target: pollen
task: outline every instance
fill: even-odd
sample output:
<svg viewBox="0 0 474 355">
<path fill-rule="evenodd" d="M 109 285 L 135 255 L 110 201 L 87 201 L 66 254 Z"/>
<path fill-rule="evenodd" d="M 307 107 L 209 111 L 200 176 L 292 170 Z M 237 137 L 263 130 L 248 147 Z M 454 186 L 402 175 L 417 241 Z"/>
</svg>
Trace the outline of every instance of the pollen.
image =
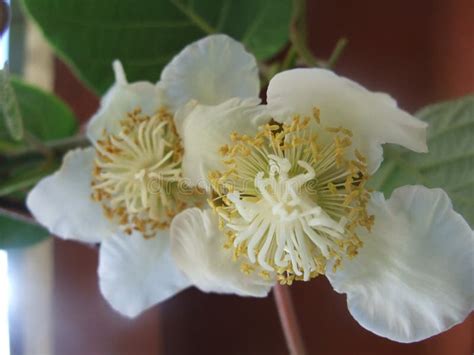
<svg viewBox="0 0 474 355">
<path fill-rule="evenodd" d="M 146 238 L 153 237 L 159 229 L 167 228 L 173 217 L 187 206 L 190 196 L 182 196 L 184 190 L 190 195 L 200 195 L 201 191 L 193 191 L 183 185 L 181 166 L 183 150 L 170 112 L 163 108 L 151 116 L 142 114 L 140 109 L 136 109 L 120 122 L 121 130 L 116 134 L 109 134 L 104 131 L 101 139 L 96 142 L 96 156 L 92 173 L 92 198 L 102 204 L 103 210 L 106 217 L 117 222 L 125 233 L 130 234 L 134 231 L 138 231 Z"/>
<path fill-rule="evenodd" d="M 344 257 L 355 258 L 362 243 L 356 233 L 359 228 L 370 229 L 375 219 L 366 211 L 370 196 L 365 186 L 369 177 L 366 158 L 359 151 L 352 148 L 352 131 L 343 127 L 322 127 L 320 121 L 320 110 L 314 107 L 312 118 L 296 116 L 287 124 L 270 123 L 263 126 L 255 137 L 241 136 L 235 132 L 230 136 L 233 143 L 220 149 L 226 169 L 209 173 L 213 191 L 212 207 L 220 220 L 219 226 L 227 237 L 224 247 L 232 249 L 233 258 L 241 263 L 241 271 L 247 274 L 254 271 L 263 277 L 275 274 L 280 283 L 291 285 L 294 281 L 310 279 L 325 273 L 329 261 L 334 268 L 339 268 Z"/>
</svg>

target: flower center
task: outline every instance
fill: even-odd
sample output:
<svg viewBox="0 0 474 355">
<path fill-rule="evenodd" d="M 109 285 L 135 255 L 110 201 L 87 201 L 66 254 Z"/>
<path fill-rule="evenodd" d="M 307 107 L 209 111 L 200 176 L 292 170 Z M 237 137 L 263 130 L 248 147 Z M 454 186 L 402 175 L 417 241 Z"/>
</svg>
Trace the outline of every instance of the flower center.
<svg viewBox="0 0 474 355">
<path fill-rule="evenodd" d="M 307 118 L 294 117 L 291 124 L 266 124 L 254 138 L 232 134 L 233 145 L 220 148 L 227 170 L 223 172 L 211 172 L 210 177 L 216 197 L 211 203 L 218 215 L 228 240 L 225 246 L 234 249 L 234 257 L 242 262 L 244 271 L 262 270 L 264 275 L 276 272 L 281 283 L 291 284 L 294 280 L 307 280 L 325 272 L 327 261 L 332 259 L 336 268 L 340 265 L 343 256 L 355 256 L 362 244 L 355 231 L 358 225 L 370 229 L 374 217 L 367 214 L 366 206 L 369 199 L 368 191 L 364 187 L 368 177 L 365 158 L 356 150 L 356 159 L 350 160 L 346 158 L 347 149 L 352 146 L 350 130 L 342 128 L 325 128 L 331 139 L 321 143 L 316 131 L 324 129 Z M 319 122 L 319 112 L 315 109 L 314 118 Z"/>
<path fill-rule="evenodd" d="M 93 173 L 92 187 L 93 191 L 92 198 L 101 203 L 105 214 L 108 218 L 116 220 L 129 235 L 134 230 L 141 232 L 145 238 L 155 236 L 157 230 L 168 227 L 172 217 L 187 206 L 180 191 L 182 187 L 181 163 L 183 150 L 173 122 L 172 114 L 165 109 L 161 109 L 152 116 L 143 115 L 138 108 L 120 122 L 122 130 L 117 134 L 108 134 L 104 131 L 102 139 L 97 141 L 96 148 L 97 153 Z"/>
</svg>

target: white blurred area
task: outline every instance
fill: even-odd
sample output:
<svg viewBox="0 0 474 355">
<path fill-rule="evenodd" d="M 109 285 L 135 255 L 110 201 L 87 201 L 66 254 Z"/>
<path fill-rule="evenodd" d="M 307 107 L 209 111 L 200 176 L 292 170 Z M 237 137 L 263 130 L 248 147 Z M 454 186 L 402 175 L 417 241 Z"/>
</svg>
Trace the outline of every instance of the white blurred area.
<svg viewBox="0 0 474 355">
<path fill-rule="evenodd" d="M 7 60 L 8 56 L 9 30 L 6 31 L 1 38 L 0 43 L 0 69 L 4 67 L 4 64 Z M 9 3 L 9 0 L 6 0 L 6 3 Z"/>
<path fill-rule="evenodd" d="M 2 37 L 0 41 L 0 69 L 4 67 L 4 64 L 8 57 L 8 43 L 9 35 L 9 31 L 7 28 L 7 30 Z M 6 3 L 9 3 L 11 1 L 7 0 L 6 1 Z"/>
<path fill-rule="evenodd" d="M 8 257 L 6 252 L 0 249 L 0 355 L 10 355 L 9 325 L 9 319 L 8 308 L 10 292 L 9 282 L 8 275 Z"/>
<path fill-rule="evenodd" d="M 46 240 L 36 245 L 23 249 L 18 249 L 8 255 L 5 251 L 0 250 L 0 355 L 9 355 L 15 351 L 14 343 L 19 341 L 22 355 L 52 355 L 52 320 L 51 316 L 53 279 L 53 240 Z M 53 81 L 53 56 L 50 48 L 37 28 L 31 22 L 26 21 L 24 28 L 25 43 L 23 56 L 24 60 L 22 80 L 48 91 L 52 91 Z M 15 38 L 10 37 L 8 31 L 2 37 L 0 43 L 0 68 L 3 68 L 8 56 L 8 40 L 14 45 Z M 12 322 L 14 318 L 15 329 L 9 328 L 9 315 Z M 9 337 L 21 336 L 17 339 Z M 8 4 L 13 0 L 7 0 Z"/>
<path fill-rule="evenodd" d="M 8 272 L 8 259 L 7 252 L 3 250 L 0 250 L 0 355 L 10 355 L 10 345 L 9 322 L 9 300 L 10 292 Z M 2 37 L 0 41 L 0 69 L 4 68 L 4 65 L 8 57 L 8 49 L 9 31 L 7 30 Z"/>
</svg>

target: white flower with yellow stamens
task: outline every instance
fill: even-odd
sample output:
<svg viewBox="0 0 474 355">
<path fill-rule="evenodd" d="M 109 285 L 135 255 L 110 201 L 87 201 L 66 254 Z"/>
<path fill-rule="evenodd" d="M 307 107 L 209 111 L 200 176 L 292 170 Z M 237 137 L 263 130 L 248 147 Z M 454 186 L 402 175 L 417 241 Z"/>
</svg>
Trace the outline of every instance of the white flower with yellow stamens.
<svg viewBox="0 0 474 355">
<path fill-rule="evenodd" d="M 167 298 L 192 284 L 190 280 L 177 268 L 170 252 L 169 227 L 173 216 L 185 208 L 197 205 L 206 199 L 202 190 L 188 186 L 188 177 L 182 169 L 182 161 L 186 158 L 185 139 L 180 132 L 176 113 L 188 102 L 214 105 L 231 98 L 254 100 L 260 90 L 256 60 L 241 44 L 224 35 L 213 35 L 189 45 L 168 64 L 163 71 L 160 82 L 155 85 L 147 82 L 128 83 L 120 62 L 114 62 L 115 83 L 101 101 L 101 107 L 87 125 L 87 135 L 93 147 L 73 150 L 65 155 L 62 166 L 56 173 L 43 179 L 28 195 L 27 204 L 35 218 L 57 236 L 92 243 L 100 243 L 99 282 L 102 294 L 116 310 L 128 316 L 134 316 L 150 306 Z M 205 290 L 252 296 L 265 296 L 273 283 L 256 278 L 250 279 L 241 274 L 237 265 L 230 265 L 217 273 L 216 279 L 227 279 L 225 285 L 211 286 Z M 228 252 L 219 247 L 214 257 L 219 258 Z"/>
<path fill-rule="evenodd" d="M 442 190 L 417 186 L 398 188 L 387 201 L 381 193 L 368 191 L 366 184 L 383 159 L 381 143 L 394 143 L 418 152 L 426 152 L 425 124 L 397 107 L 395 101 L 385 94 L 370 92 L 356 83 L 323 69 L 296 69 L 277 74 L 269 84 L 266 107 L 250 101 L 232 100 L 215 106 L 197 105 L 184 111 L 179 120 L 184 141 L 184 149 L 193 151 L 183 158 L 183 169 L 195 185 L 204 181 L 211 185 L 212 196 L 210 202 L 213 212 L 188 209 L 176 216 L 171 225 L 172 252 L 177 263 L 194 283 L 210 282 L 206 275 L 222 265 L 223 260 L 206 258 L 210 253 L 206 240 L 220 231 L 221 244 L 244 273 L 287 284 L 325 274 L 337 291 L 346 293 L 349 310 L 359 323 L 374 333 L 402 342 L 417 341 L 441 332 L 464 320 L 473 308 L 474 238 L 472 229 L 453 209 L 448 197 Z M 200 137 L 201 145 L 192 137 Z"/>
<path fill-rule="evenodd" d="M 345 159 L 345 153 L 351 145 L 351 132 L 340 129 L 329 129 L 329 133 L 333 133 L 333 140 L 326 144 L 320 143 L 316 132 L 322 130 L 318 124 L 312 126 L 309 118 L 302 120 L 295 116 L 291 124 L 266 124 L 254 138 L 234 134 L 232 144 L 224 155 L 227 168 L 223 173 L 212 172 L 211 182 L 217 196 L 213 201 L 217 212 L 237 254 L 244 253 L 252 264 L 256 264 L 268 272 L 276 272 L 283 283 L 292 283 L 294 278 L 306 280 L 325 272 L 327 260 L 334 259 L 339 263 L 344 254 L 354 256 L 362 243 L 355 232 L 356 226 L 364 226 L 369 230 L 373 222 L 373 216 L 369 216 L 366 210 L 369 194 L 364 187 L 368 177 L 364 158 L 357 152 L 359 159 L 353 161 Z M 314 120 L 320 120 L 317 114 Z"/>
</svg>

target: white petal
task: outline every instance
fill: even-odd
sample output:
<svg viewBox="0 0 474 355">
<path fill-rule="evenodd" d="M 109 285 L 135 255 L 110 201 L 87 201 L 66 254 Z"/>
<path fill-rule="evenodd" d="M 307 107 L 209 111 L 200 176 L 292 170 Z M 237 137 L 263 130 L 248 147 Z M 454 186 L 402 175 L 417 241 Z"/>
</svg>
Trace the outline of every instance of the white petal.
<svg viewBox="0 0 474 355">
<path fill-rule="evenodd" d="M 293 114 L 311 115 L 313 107 L 319 107 L 321 114 L 321 122 L 322 126 L 337 127 L 342 126 L 351 130 L 354 134 L 353 141 L 354 146 L 368 158 L 369 171 L 373 172 L 378 168 L 383 158 L 381 144 L 388 143 L 398 144 L 418 152 L 426 152 L 426 130 L 427 124 L 419 120 L 397 107 L 396 102 L 386 94 L 370 92 L 360 85 L 350 80 L 323 69 L 294 69 L 277 74 L 270 82 L 267 94 L 268 104 L 277 121 L 282 122 L 291 118 Z"/>
<path fill-rule="evenodd" d="M 129 317 L 134 317 L 148 308 L 174 295 L 190 285 L 189 281 L 176 267 L 171 256 L 169 242 L 169 232 L 163 232 L 152 238 L 146 239 L 136 232 L 129 236 L 122 233 L 107 239 L 101 244 L 98 274 L 101 293 L 115 310 Z"/>
<path fill-rule="evenodd" d="M 177 122 L 181 122 L 180 133 L 183 140 L 184 149 L 183 164 L 183 175 L 193 185 L 207 186 L 207 178 L 209 170 L 218 170 L 223 169 L 222 158 L 218 153 L 219 148 L 225 144 L 230 143 L 230 136 L 232 132 L 236 132 L 252 136 L 256 134 L 259 126 L 270 119 L 263 106 L 258 106 L 259 99 L 232 99 L 216 106 L 196 105 L 183 120 L 177 113 L 176 118 Z"/>
<path fill-rule="evenodd" d="M 64 157 L 61 168 L 55 173 L 41 180 L 28 195 L 26 202 L 28 208 L 35 218 L 53 234 L 65 239 L 75 239 L 80 241 L 93 243 L 98 242 L 110 235 L 117 228 L 104 215 L 100 205 L 91 199 L 91 182 L 93 163 L 95 152 L 93 148 L 70 150 Z"/>
<path fill-rule="evenodd" d="M 335 290 L 341 293 L 347 293 L 347 301 L 350 312 L 361 325 L 379 335 L 401 342 L 412 342 L 424 339 L 442 332 L 463 321 L 473 309 L 474 295 L 474 237 L 473 232 L 461 216 L 454 211 L 447 195 L 440 189 L 430 189 L 420 186 L 409 186 L 396 189 L 389 200 L 385 201 L 381 193 L 374 193 L 369 210 L 375 215 L 375 225 L 371 234 L 362 236 L 364 244 L 359 253 L 353 260 L 344 262 L 342 269 L 327 275 Z"/>
<path fill-rule="evenodd" d="M 210 105 L 218 104 L 234 97 L 243 98 L 257 98 L 260 90 L 257 63 L 255 57 L 246 51 L 242 44 L 223 34 L 219 34 L 206 37 L 185 47 L 163 70 L 160 83 L 166 91 L 168 103 L 172 108 L 176 109 L 185 104 L 193 98 L 203 104 Z"/>
<path fill-rule="evenodd" d="M 142 112 L 147 115 L 153 115 L 163 104 L 163 92 L 159 87 L 148 82 L 142 81 L 128 84 L 122 67 L 119 61 L 115 60 L 113 64 L 115 73 L 116 83 L 112 86 L 101 100 L 101 104 L 97 113 L 91 118 L 87 127 L 87 136 L 93 142 L 101 138 L 104 129 L 110 133 L 117 133 L 120 129 L 119 122 L 125 118 L 127 114 L 140 107 Z"/>
<path fill-rule="evenodd" d="M 171 226 L 171 246 L 172 254 L 177 264 L 197 287 L 205 292 L 232 293 L 243 296 L 265 297 L 275 282 L 265 280 L 256 274 L 246 275 L 240 271 L 239 263 L 233 261 L 231 251 L 224 248 L 225 237 L 222 232 L 218 229 L 217 220 L 211 210 L 201 210 L 197 208 L 192 208 L 184 211 L 175 217 Z"/>
</svg>

